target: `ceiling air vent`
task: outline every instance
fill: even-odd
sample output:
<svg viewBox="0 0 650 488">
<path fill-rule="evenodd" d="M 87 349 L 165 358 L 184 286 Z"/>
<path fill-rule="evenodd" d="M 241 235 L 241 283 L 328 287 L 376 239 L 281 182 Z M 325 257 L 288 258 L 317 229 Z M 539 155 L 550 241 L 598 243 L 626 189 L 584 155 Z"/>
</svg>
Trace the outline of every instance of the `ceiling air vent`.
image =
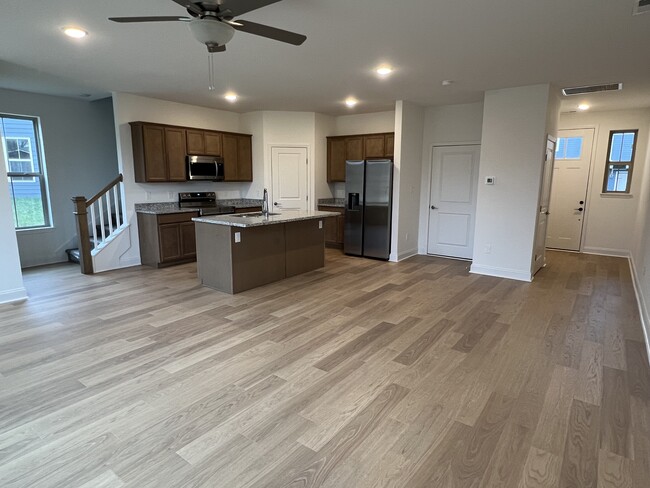
<svg viewBox="0 0 650 488">
<path fill-rule="evenodd" d="M 617 91 L 622 90 L 624 84 L 620 83 L 613 83 L 611 84 L 595 85 L 578 87 L 564 88 L 562 90 L 563 94 L 567 96 L 575 95 L 579 95 L 599 92 L 608 91 Z"/>
<path fill-rule="evenodd" d="M 637 15 L 650 12 L 650 0 L 634 0 L 633 15 Z"/>
</svg>

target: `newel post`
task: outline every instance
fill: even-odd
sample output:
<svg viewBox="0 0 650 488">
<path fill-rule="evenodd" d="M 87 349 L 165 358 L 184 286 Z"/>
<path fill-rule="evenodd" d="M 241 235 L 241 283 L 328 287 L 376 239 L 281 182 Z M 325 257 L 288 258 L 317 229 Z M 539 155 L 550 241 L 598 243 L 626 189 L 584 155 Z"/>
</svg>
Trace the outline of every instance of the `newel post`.
<svg viewBox="0 0 650 488">
<path fill-rule="evenodd" d="M 91 245 L 88 225 L 87 214 L 86 198 L 82 196 L 77 196 L 72 198 L 75 208 L 74 213 L 76 217 L 76 224 L 79 241 L 81 273 L 85 274 L 93 274 L 93 267 L 91 253 Z"/>
</svg>

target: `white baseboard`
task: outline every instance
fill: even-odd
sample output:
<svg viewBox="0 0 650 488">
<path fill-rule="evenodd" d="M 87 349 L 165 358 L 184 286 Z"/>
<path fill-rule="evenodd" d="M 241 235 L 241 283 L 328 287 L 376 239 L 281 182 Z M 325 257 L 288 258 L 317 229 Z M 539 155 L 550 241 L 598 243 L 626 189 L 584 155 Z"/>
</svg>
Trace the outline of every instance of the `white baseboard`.
<svg viewBox="0 0 650 488">
<path fill-rule="evenodd" d="M 406 251 L 399 254 L 397 259 L 398 261 L 402 261 L 411 257 L 418 255 L 418 253 L 417 249 L 413 249 Z"/>
<path fill-rule="evenodd" d="M 637 301 L 642 328 L 644 335 L 647 352 L 650 365 L 650 317 L 645 299 L 642 290 L 641 285 L 633 256 L 628 259 L 631 272 L 634 289 Z"/>
<path fill-rule="evenodd" d="M 628 250 L 617 249 L 594 247 L 584 247 L 581 252 L 587 254 L 601 255 L 605 256 L 630 258 L 630 251 Z"/>
<path fill-rule="evenodd" d="M 28 299 L 27 290 L 23 287 L 13 289 L 4 291 L 0 295 L 0 303 L 7 303 L 25 300 Z"/>
<path fill-rule="evenodd" d="M 513 269 L 496 267 L 472 264 L 470 268 L 470 273 L 475 274 L 485 275 L 521 281 L 530 282 L 532 281 L 532 276 L 530 272 L 527 272 Z"/>
</svg>

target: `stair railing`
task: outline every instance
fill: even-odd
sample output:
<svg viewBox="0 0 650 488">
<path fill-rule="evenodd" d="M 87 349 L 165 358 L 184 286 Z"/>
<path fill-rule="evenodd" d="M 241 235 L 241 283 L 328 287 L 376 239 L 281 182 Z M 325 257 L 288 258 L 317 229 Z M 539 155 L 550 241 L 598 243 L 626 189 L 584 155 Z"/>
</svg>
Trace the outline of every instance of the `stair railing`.
<svg viewBox="0 0 650 488">
<path fill-rule="evenodd" d="M 119 175 L 89 200 L 82 196 L 72 197 L 79 241 L 79 251 L 81 270 L 82 274 L 93 274 L 92 251 L 101 247 L 112 238 L 113 234 L 126 223 L 126 210 L 124 198 L 123 175 Z"/>
</svg>

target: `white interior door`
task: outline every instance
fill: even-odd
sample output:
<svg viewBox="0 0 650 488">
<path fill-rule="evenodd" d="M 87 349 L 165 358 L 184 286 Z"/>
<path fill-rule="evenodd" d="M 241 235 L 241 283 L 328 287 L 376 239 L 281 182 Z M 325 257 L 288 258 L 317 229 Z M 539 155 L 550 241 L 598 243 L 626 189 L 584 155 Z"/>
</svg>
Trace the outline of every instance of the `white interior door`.
<svg viewBox="0 0 650 488">
<path fill-rule="evenodd" d="M 435 147 L 432 154 L 429 214 L 428 253 L 452 257 L 471 259 L 473 248 L 480 145 L 462 146 Z"/>
<path fill-rule="evenodd" d="M 582 234 L 593 138 L 593 129 L 584 129 L 580 130 L 569 130 L 559 131 L 556 151 L 552 189 L 549 208 L 550 212 L 546 242 L 546 247 L 565 250 L 579 251 Z"/>
<path fill-rule="evenodd" d="M 541 185 L 534 246 L 534 254 L 532 266 L 532 273 L 533 275 L 545 265 L 545 252 L 546 248 L 545 243 L 548 225 L 549 208 L 549 204 L 552 187 L 554 183 L 553 178 L 554 157 L 556 141 L 550 136 L 548 137 Z"/>
<path fill-rule="evenodd" d="M 309 206 L 308 197 L 308 160 L 306 147 L 272 147 L 272 182 L 271 199 L 273 211 L 296 210 L 307 210 Z"/>
</svg>

